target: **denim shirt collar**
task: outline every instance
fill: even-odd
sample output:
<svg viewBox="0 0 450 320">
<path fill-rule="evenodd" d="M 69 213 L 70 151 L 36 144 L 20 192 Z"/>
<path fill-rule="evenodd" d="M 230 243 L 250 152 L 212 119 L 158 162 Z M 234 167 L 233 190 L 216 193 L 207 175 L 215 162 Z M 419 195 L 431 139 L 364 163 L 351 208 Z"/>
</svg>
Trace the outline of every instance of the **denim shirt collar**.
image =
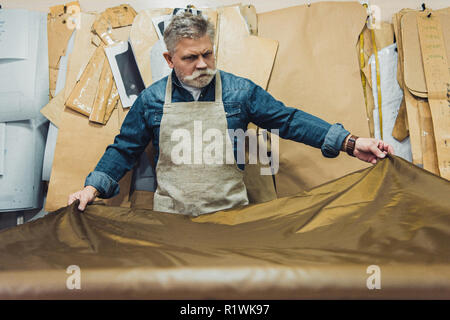
<svg viewBox="0 0 450 320">
<path fill-rule="evenodd" d="M 194 101 L 194 99 L 189 91 L 186 90 L 181 84 L 179 79 L 178 79 L 174 70 L 172 70 L 172 75 L 173 93 L 173 97 L 172 95 L 173 102 L 185 102 Z M 215 101 L 215 80 L 213 79 L 206 87 L 202 88 L 200 96 L 199 101 Z"/>
</svg>

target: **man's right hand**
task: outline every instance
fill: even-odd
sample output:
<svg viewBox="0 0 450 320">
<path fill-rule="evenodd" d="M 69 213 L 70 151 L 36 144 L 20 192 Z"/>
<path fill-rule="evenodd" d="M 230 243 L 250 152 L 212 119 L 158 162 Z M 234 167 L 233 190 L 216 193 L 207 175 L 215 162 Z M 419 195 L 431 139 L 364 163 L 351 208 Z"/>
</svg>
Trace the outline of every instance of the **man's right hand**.
<svg viewBox="0 0 450 320">
<path fill-rule="evenodd" d="M 87 205 L 93 202 L 95 198 L 99 195 L 99 193 L 95 187 L 91 186 L 86 186 L 84 189 L 74 193 L 70 195 L 68 201 L 68 205 L 71 205 L 75 200 L 79 199 L 80 201 L 78 208 L 80 211 L 84 211 Z"/>
</svg>

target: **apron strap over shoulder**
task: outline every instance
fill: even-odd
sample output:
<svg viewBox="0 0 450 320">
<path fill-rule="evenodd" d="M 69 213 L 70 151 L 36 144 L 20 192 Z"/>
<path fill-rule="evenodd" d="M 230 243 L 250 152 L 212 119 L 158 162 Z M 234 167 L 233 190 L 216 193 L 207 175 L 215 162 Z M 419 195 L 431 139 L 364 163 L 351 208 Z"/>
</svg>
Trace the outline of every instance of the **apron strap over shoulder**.
<svg viewBox="0 0 450 320">
<path fill-rule="evenodd" d="M 220 72 L 221 71 L 217 70 L 215 78 L 216 78 L 215 89 L 215 101 L 218 102 L 222 102 L 222 88 Z"/>
<path fill-rule="evenodd" d="M 166 87 L 165 97 L 165 101 L 164 104 L 168 104 L 172 102 L 172 79 L 171 72 L 168 76 Z"/>
<path fill-rule="evenodd" d="M 220 72 L 221 71 L 217 70 L 216 75 L 216 102 L 222 102 L 222 79 L 220 77 Z"/>
</svg>

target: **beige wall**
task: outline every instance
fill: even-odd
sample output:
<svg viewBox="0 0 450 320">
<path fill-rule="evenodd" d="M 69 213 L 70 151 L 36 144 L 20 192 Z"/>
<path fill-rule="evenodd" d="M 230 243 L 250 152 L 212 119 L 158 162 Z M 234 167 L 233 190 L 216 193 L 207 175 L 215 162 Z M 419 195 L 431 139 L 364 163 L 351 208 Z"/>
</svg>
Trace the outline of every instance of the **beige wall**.
<svg viewBox="0 0 450 320">
<path fill-rule="evenodd" d="M 244 4 L 249 3 L 254 5 L 259 13 L 302 4 L 318 2 L 318 0 L 307 1 L 303 0 L 250 0 L 246 1 L 230 0 L 214 0 L 210 1 L 186 0 L 114 0 L 78 0 L 81 5 L 83 11 L 101 11 L 105 8 L 124 3 L 129 3 L 138 11 L 149 8 L 168 7 L 183 7 L 190 3 L 198 7 L 211 7 L 215 6 L 235 4 L 240 2 Z M 369 4 L 379 6 L 382 21 L 391 21 L 392 14 L 403 8 L 419 9 L 424 0 L 371 0 Z M 2 0 L 3 8 L 25 8 L 33 10 L 47 11 L 48 7 L 57 4 L 62 4 L 72 1 L 70 0 Z M 431 9 L 438 9 L 450 6 L 449 0 L 429 0 L 425 2 Z M 347 0 L 335 0 L 338 1 L 349 1 Z"/>
</svg>

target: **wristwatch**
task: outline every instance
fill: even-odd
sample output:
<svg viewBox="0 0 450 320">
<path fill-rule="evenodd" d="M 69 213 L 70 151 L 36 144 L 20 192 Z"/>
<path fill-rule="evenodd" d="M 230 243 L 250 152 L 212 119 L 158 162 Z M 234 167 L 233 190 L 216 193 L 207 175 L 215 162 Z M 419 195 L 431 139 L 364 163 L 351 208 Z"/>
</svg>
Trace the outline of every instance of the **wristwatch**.
<svg viewBox="0 0 450 320">
<path fill-rule="evenodd" d="M 356 142 L 356 141 L 359 137 L 352 135 L 350 135 L 349 139 L 347 141 L 346 145 L 345 150 L 349 155 L 354 157 L 354 153 Z"/>
</svg>

